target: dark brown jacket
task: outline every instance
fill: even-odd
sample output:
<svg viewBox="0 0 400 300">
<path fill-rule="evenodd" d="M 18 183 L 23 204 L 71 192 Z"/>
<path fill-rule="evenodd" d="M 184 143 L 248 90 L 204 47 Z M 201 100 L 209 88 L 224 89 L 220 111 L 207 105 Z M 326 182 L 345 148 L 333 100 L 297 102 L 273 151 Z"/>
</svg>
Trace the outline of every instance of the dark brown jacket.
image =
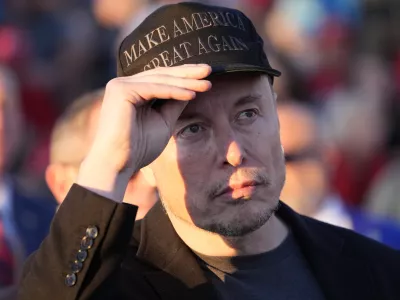
<svg viewBox="0 0 400 300">
<path fill-rule="evenodd" d="M 54 218 L 50 232 L 38 251 L 32 255 L 26 263 L 19 291 L 19 300 L 98 299 L 217 299 L 217 293 L 206 277 L 196 257 L 177 235 L 161 205 L 157 204 L 149 213 L 143 221 L 134 223 L 136 207 L 125 204 L 117 204 L 76 185 L 74 185 Z M 400 300 L 400 253 L 376 242 L 347 230 L 328 225 L 297 214 L 287 206 L 282 204 L 277 214 L 291 229 L 321 288 L 328 300 Z M 74 261 L 81 246 L 81 241 L 89 225 L 95 225 L 99 230 L 80 271 L 76 275 L 76 283 L 72 286 L 65 285 L 65 276 L 72 272 L 70 263 Z"/>
</svg>

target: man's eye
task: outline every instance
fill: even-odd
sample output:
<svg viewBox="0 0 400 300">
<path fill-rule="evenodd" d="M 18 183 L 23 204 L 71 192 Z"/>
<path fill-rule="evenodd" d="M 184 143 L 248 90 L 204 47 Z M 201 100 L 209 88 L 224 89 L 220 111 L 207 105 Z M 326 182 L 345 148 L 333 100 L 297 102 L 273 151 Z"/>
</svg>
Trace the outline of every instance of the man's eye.
<svg viewBox="0 0 400 300">
<path fill-rule="evenodd" d="M 188 137 L 193 136 L 204 130 L 204 129 L 201 125 L 197 124 L 191 124 L 182 129 L 178 134 L 184 137 Z"/>
<path fill-rule="evenodd" d="M 237 117 L 238 120 L 244 120 L 251 119 L 255 118 L 258 114 L 258 111 L 255 109 L 248 109 L 250 110 L 246 110 L 239 113 Z"/>
</svg>

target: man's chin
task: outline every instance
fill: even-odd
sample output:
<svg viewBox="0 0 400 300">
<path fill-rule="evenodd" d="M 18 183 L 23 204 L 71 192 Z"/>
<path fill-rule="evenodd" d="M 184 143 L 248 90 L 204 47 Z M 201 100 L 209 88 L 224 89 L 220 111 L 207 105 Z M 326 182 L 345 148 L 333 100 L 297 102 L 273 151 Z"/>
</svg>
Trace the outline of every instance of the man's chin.
<svg viewBox="0 0 400 300">
<path fill-rule="evenodd" d="M 230 238 L 236 238 L 243 237 L 253 232 L 254 232 L 263 226 L 266 222 L 262 223 L 260 221 L 260 223 L 244 225 L 244 226 L 240 224 L 235 225 L 235 224 L 231 225 L 227 224 L 214 224 L 214 226 L 207 229 L 206 230 L 219 235 L 223 237 Z"/>
<path fill-rule="evenodd" d="M 237 208 L 243 210 L 237 213 L 234 219 L 221 217 L 218 221 L 213 222 L 201 227 L 205 230 L 228 238 L 242 237 L 254 232 L 259 229 L 268 222 L 275 212 L 279 206 L 277 206 L 272 209 L 261 209 L 254 211 L 249 212 L 245 207 Z"/>
</svg>

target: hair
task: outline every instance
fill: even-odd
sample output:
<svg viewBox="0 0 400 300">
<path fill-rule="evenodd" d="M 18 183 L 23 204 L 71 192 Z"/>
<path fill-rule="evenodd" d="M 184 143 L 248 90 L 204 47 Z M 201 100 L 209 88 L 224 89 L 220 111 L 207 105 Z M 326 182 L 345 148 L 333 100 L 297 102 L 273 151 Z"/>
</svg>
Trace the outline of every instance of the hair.
<svg viewBox="0 0 400 300">
<path fill-rule="evenodd" d="M 94 91 L 86 93 L 72 102 L 72 103 L 58 119 L 52 131 L 50 143 L 50 163 L 77 164 L 81 163 L 88 150 L 88 142 L 86 136 L 88 131 L 90 116 L 96 104 L 100 103 L 104 97 L 105 89 L 99 89 Z"/>
</svg>

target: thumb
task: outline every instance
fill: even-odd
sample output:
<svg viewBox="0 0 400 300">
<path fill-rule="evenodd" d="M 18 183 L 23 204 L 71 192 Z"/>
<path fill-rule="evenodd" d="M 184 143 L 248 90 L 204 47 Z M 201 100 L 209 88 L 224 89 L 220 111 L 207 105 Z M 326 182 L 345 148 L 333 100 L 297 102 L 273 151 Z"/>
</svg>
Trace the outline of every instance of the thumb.
<svg viewBox="0 0 400 300">
<path fill-rule="evenodd" d="M 164 120 L 171 132 L 172 132 L 173 129 L 179 117 L 187 105 L 189 101 L 178 101 L 168 100 L 160 107 L 159 112 L 162 116 Z"/>
</svg>

